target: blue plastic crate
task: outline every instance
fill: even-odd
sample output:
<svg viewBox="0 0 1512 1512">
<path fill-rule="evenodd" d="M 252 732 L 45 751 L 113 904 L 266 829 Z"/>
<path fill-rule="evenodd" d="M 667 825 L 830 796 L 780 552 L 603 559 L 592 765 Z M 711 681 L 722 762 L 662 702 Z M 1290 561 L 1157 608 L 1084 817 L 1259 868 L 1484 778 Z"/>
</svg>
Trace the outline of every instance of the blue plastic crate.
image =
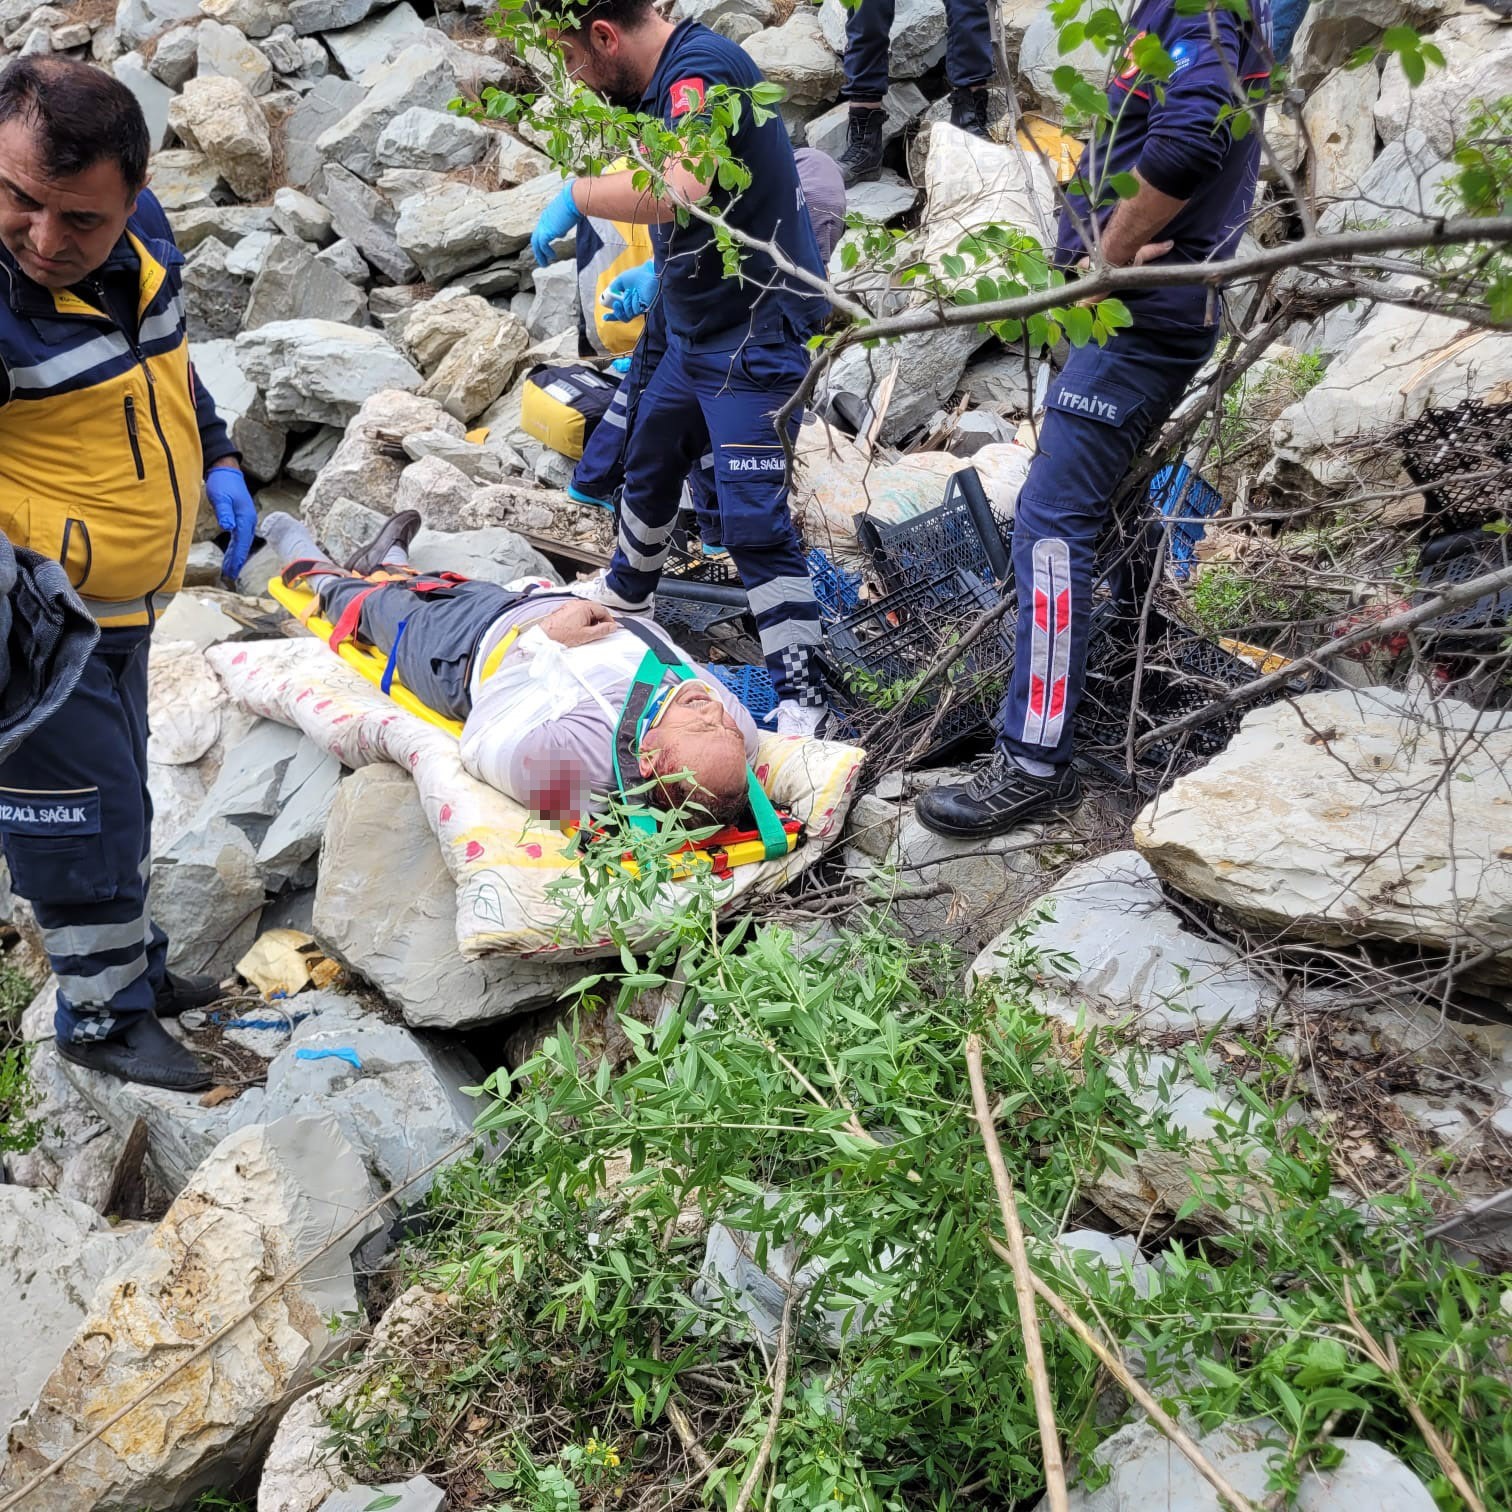
<svg viewBox="0 0 1512 1512">
<path fill-rule="evenodd" d="M 859 593 L 862 577 L 861 573 L 842 568 L 831 561 L 823 550 L 814 548 L 807 552 L 808 570 L 823 618 L 827 621 L 837 620 L 854 611 L 860 603 Z"/>
<path fill-rule="evenodd" d="M 708 666 L 715 675 L 738 699 L 759 726 L 770 727 L 774 718 L 777 700 L 769 674 L 764 666 L 741 665 L 737 666 L 712 663 Z"/>
<path fill-rule="evenodd" d="M 1152 478 L 1149 491 L 1150 503 L 1162 518 L 1177 516 L 1169 535 L 1169 557 L 1173 576 L 1179 581 L 1185 581 L 1195 564 L 1195 546 L 1205 535 L 1205 528 L 1201 521 L 1215 516 L 1222 505 L 1222 496 L 1184 463 L 1166 466 Z"/>
</svg>

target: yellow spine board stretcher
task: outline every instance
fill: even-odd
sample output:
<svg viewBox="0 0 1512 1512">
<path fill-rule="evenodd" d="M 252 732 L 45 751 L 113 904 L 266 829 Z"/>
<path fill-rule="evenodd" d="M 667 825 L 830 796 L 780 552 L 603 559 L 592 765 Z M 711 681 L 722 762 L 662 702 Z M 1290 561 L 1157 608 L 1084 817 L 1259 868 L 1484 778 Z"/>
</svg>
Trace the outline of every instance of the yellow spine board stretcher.
<svg viewBox="0 0 1512 1512">
<path fill-rule="evenodd" d="M 318 596 L 308 588 L 289 586 L 277 575 L 268 584 L 268 593 L 329 648 L 335 626 L 318 613 Z M 739 838 L 700 847 L 684 847 L 690 857 L 705 861 L 720 873 L 739 866 L 759 863 L 767 858 L 760 838 L 748 838 L 742 830 Z M 463 722 L 445 717 L 429 708 L 394 676 L 390 680 L 386 695 L 402 709 L 458 740 L 462 736 Z M 337 656 L 381 691 L 389 659 L 374 648 L 360 645 L 351 637 L 334 650 Z M 497 669 L 517 635 L 513 630 L 499 641 L 484 664 L 479 680 L 486 681 Z M 797 845 L 801 827 L 794 821 L 786 825 L 789 853 Z M 674 870 L 674 880 L 691 875 L 694 866 Z M 562 826 L 569 839 L 579 833 L 577 824 Z M 626 867 L 633 875 L 637 864 L 627 859 Z"/>
</svg>

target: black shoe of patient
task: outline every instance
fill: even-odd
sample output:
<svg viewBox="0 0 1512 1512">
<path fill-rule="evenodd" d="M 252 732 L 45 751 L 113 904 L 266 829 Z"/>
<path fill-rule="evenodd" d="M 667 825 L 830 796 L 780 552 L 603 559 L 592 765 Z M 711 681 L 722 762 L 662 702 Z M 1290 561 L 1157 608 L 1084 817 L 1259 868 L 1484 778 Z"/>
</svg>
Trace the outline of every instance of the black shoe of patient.
<svg viewBox="0 0 1512 1512">
<path fill-rule="evenodd" d="M 57 1044 L 61 1057 L 82 1067 L 131 1082 L 185 1092 L 206 1090 L 214 1080 L 208 1068 L 191 1052 L 170 1035 L 151 1012 L 133 1015 L 118 1036 L 101 1040 Z"/>
<path fill-rule="evenodd" d="M 379 570 L 390 550 L 397 546 L 407 550 L 423 523 L 420 514 L 413 510 L 404 510 L 387 519 L 371 542 L 356 553 L 345 565 L 347 569 L 360 575 L 366 575 Z"/>
<path fill-rule="evenodd" d="M 1008 754 L 998 749 L 965 785 L 939 786 L 920 795 L 914 806 L 919 823 L 935 834 L 962 839 L 988 838 L 1008 833 L 1032 819 L 1070 810 L 1081 798 L 1080 780 L 1069 763 L 1050 777 L 1039 777 L 1021 768 Z"/>
</svg>

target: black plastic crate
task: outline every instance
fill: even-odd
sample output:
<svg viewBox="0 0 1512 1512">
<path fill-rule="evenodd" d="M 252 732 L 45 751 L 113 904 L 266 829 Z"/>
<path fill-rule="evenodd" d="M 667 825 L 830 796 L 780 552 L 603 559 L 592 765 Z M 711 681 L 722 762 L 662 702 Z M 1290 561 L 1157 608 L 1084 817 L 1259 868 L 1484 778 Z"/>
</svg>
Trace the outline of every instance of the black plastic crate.
<svg viewBox="0 0 1512 1512">
<path fill-rule="evenodd" d="M 1424 624 L 1416 633 L 1441 654 L 1489 654 L 1497 648 L 1493 633 L 1512 625 L 1512 585 Z M 1437 597 L 1449 588 L 1512 565 L 1512 537 L 1479 531 L 1462 536 L 1449 543 L 1458 548 L 1437 557 L 1418 574 L 1419 592 L 1413 596 L 1414 606 Z"/>
<path fill-rule="evenodd" d="M 1425 510 L 1420 532 L 1425 537 L 1435 537 L 1475 528 L 1505 515 L 1512 495 L 1512 403 L 1488 405 L 1472 399 L 1450 410 L 1429 410 L 1398 433 L 1405 469 L 1424 494 Z M 1484 476 L 1505 469 L 1505 476 Z"/>
<path fill-rule="evenodd" d="M 856 536 L 871 560 L 878 580 L 890 592 L 957 571 L 969 572 L 989 583 L 1000 580 L 969 504 L 953 477 L 947 487 L 946 501 L 934 509 L 899 522 L 883 522 L 864 515 L 858 522 Z M 1008 562 L 1011 520 L 987 510 L 1001 549 L 1000 562 Z"/>
<path fill-rule="evenodd" d="M 848 721 L 864 741 L 868 727 L 884 719 L 895 720 L 902 731 L 920 731 L 939 715 L 923 759 L 991 728 L 1011 674 L 1014 638 L 1011 616 L 991 627 L 929 687 L 917 682 L 999 599 L 998 589 L 971 572 L 952 571 L 899 588 L 859 608 L 828 629 L 823 650 Z M 941 699 L 949 700 L 940 714 Z"/>
<path fill-rule="evenodd" d="M 1136 740 L 1159 726 L 1206 707 L 1225 694 L 1262 676 L 1254 662 L 1155 614 L 1148 629 L 1135 725 Z M 1122 768 L 1137 659 L 1134 629 L 1108 602 L 1095 611 L 1088 651 L 1086 688 L 1075 718 L 1078 753 Z M 1200 726 L 1144 749 L 1138 760 L 1147 769 L 1179 775 L 1203 764 L 1225 748 L 1250 710 L 1305 690 L 1310 679 L 1300 673 L 1298 678 L 1257 699 L 1231 709 Z"/>
</svg>

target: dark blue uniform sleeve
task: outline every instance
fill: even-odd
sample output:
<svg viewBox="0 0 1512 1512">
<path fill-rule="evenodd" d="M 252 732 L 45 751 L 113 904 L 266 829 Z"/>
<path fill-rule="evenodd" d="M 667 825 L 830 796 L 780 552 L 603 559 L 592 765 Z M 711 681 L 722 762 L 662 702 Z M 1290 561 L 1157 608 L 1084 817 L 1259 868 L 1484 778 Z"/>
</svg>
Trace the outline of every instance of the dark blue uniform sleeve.
<svg viewBox="0 0 1512 1512">
<path fill-rule="evenodd" d="M 1176 199 L 1187 200 L 1218 173 L 1230 145 L 1229 121 L 1218 122 L 1224 107 L 1237 105 L 1245 86 L 1238 84 L 1243 46 L 1240 18 L 1224 8 L 1212 13 L 1213 27 L 1208 12 L 1189 17 L 1172 17 L 1170 26 L 1161 29 L 1161 41 L 1178 68 L 1164 86 L 1164 100 L 1153 95 L 1146 136 L 1137 165 L 1140 175 L 1157 190 Z"/>
</svg>

